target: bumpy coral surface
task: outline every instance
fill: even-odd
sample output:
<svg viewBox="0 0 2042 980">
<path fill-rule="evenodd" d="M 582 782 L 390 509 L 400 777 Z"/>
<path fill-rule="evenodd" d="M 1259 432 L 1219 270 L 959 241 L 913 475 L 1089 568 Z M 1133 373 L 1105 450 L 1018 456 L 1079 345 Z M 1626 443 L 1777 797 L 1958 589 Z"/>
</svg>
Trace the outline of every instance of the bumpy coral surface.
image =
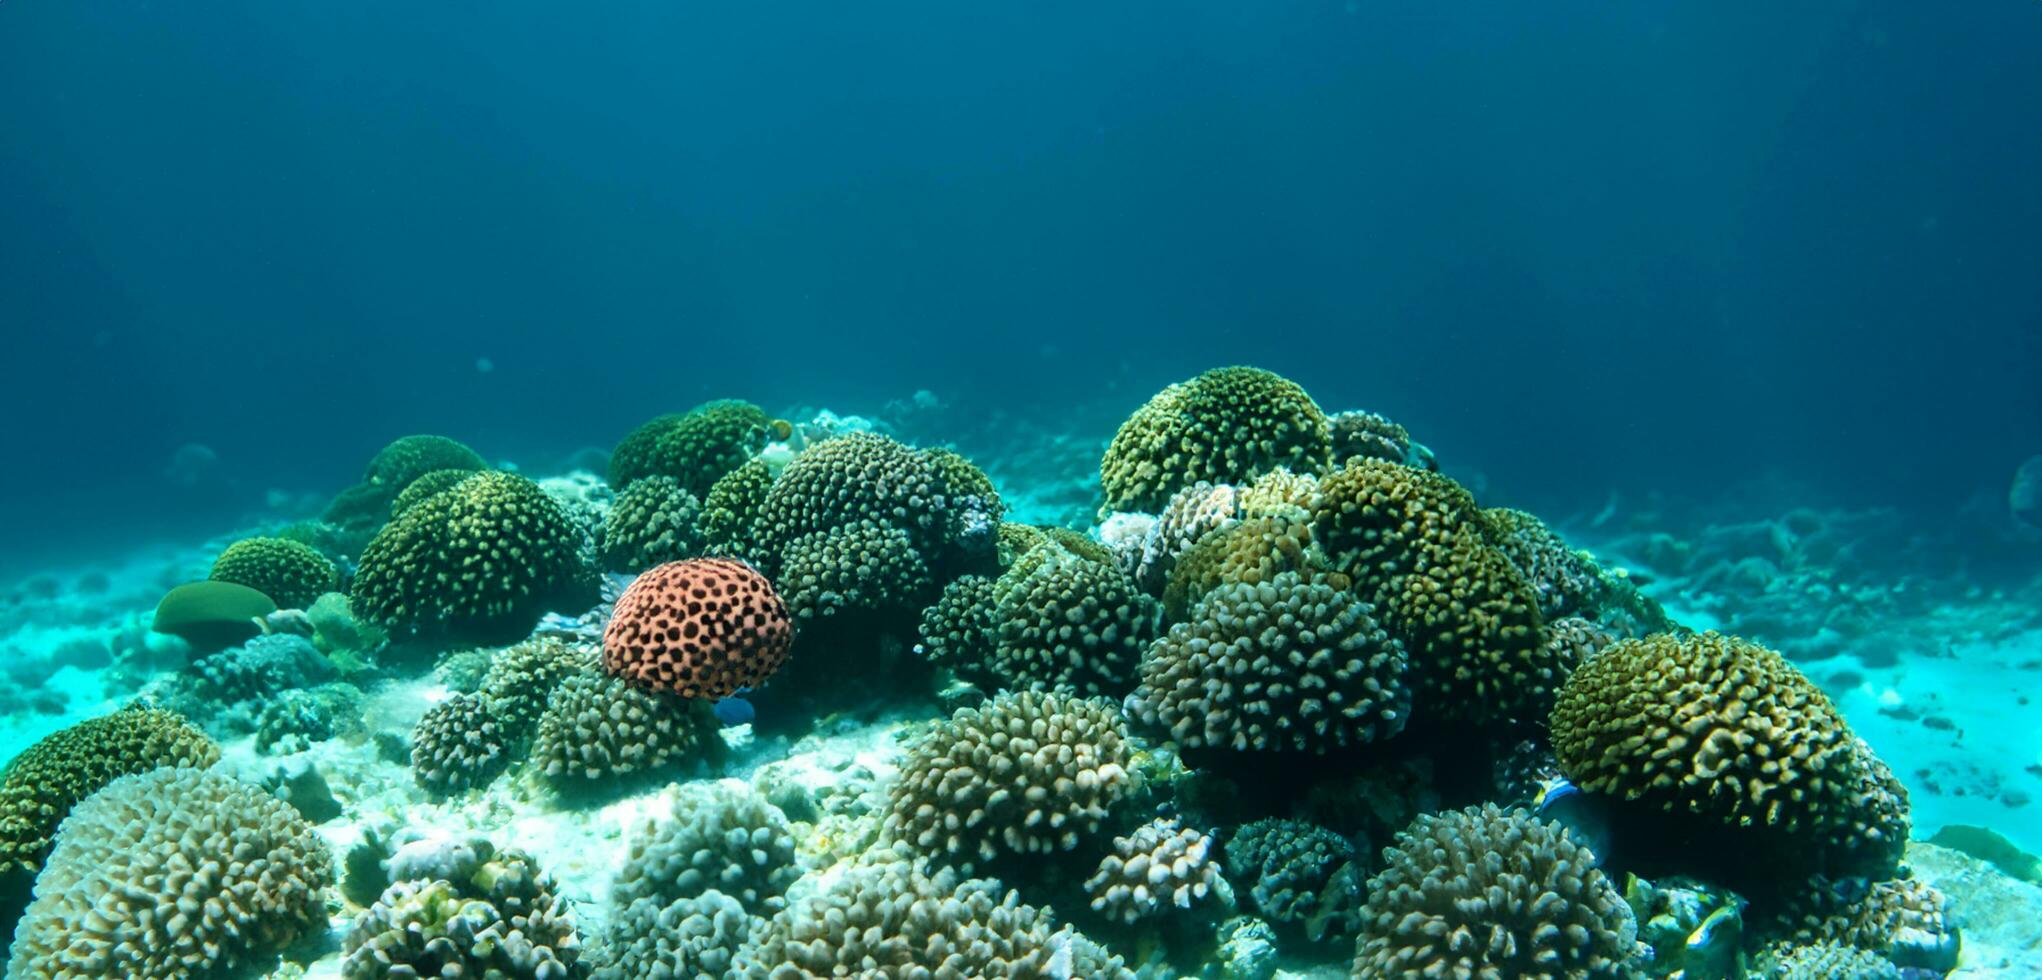
<svg viewBox="0 0 2042 980">
<path fill-rule="evenodd" d="M 574 980 L 588 975 L 580 959 L 580 940 L 568 904 L 532 859 L 517 850 L 495 853 L 484 847 L 479 866 L 442 869 L 453 876 L 398 880 L 354 923 L 346 935 L 341 975 L 348 980 L 405 980 L 422 977 L 472 977 L 499 980 Z"/>
<path fill-rule="evenodd" d="M 1231 523 L 1238 514 L 1237 489 L 1229 484 L 1216 484 L 1200 481 L 1177 490 L 1162 509 L 1133 569 L 1138 584 L 1152 593 L 1160 592 L 1168 575 L 1180 556 L 1202 537 Z"/>
<path fill-rule="evenodd" d="M 445 490 L 452 488 L 473 474 L 474 470 L 442 469 L 425 473 L 410 481 L 395 497 L 390 506 L 390 518 L 398 517 L 419 503 Z"/>
<path fill-rule="evenodd" d="M 688 758 L 716 758 L 722 744 L 716 733 L 718 724 L 706 703 L 668 693 L 644 691 L 621 680 L 596 674 L 580 674 L 564 680 L 555 691 L 539 723 L 530 758 L 543 776 L 559 789 L 573 789 L 658 769 Z"/>
<path fill-rule="evenodd" d="M 1613 884 L 1594 865 L 1593 855 L 1558 824 L 1489 805 L 1422 817 L 1386 851 L 1387 866 L 1369 882 L 1353 976 L 1370 978 L 1489 977 L 1528 980 L 1626 980 L 1633 975 L 1639 953 L 1634 916 Z"/>
<path fill-rule="evenodd" d="M 1524 511 L 1506 508 L 1489 508 L 1481 512 L 1491 540 L 1534 589 L 1543 616 L 1550 618 L 1572 615 L 1590 615 L 1603 604 L 1604 578 L 1592 559 L 1570 548 L 1563 539 L 1540 519 Z"/>
<path fill-rule="evenodd" d="M 1883 811 L 1863 809 L 1862 800 L 1883 787 L 1840 714 L 1816 686 L 1775 652 L 1741 639 L 1706 633 L 1690 636 L 1659 635 L 1615 643 L 1574 672 L 1552 712 L 1553 745 L 1562 768 L 1581 787 L 1670 811 L 1694 813 L 1786 845 L 1810 862 L 1812 870 L 1825 870 L 1861 851 L 1891 853 L 1892 837 L 1905 838 L 1904 798 Z M 1866 839 L 1866 847 L 1816 848 L 1813 843 L 1839 835 Z"/>
<path fill-rule="evenodd" d="M 613 896 L 619 908 L 647 898 L 662 906 L 681 900 L 697 898 L 712 890 L 725 894 L 753 916 L 768 916 L 785 907 L 784 892 L 802 874 L 795 855 L 796 840 L 783 812 L 746 786 L 723 783 L 687 786 L 669 793 L 664 815 L 643 824 L 631 838 L 624 865 L 614 885 Z"/>
<path fill-rule="evenodd" d="M 1368 604 L 1350 593 L 1286 572 L 1265 583 L 1223 585 L 1204 597 L 1188 622 L 1178 624 L 1151 646 L 1141 661 L 1141 682 L 1129 702 L 1129 711 L 1144 722 L 1167 729 L 1172 740 L 1185 748 L 1214 747 L 1248 751 L 1318 752 L 1384 739 L 1403 730 L 1410 706 L 1405 649 L 1378 625 Z"/>
<path fill-rule="evenodd" d="M 1093 908 L 1127 924 L 1175 910 L 1190 910 L 1218 901 L 1223 889 L 1215 845 L 1210 836 L 1162 817 L 1114 840 L 1112 850 L 1085 884 Z"/>
<path fill-rule="evenodd" d="M 776 477 L 766 460 L 754 458 L 715 481 L 704 498 L 699 524 L 705 552 L 715 555 L 746 557 L 754 538 L 759 512 Z"/>
<path fill-rule="evenodd" d="M 637 899 L 615 912 L 609 928 L 607 957 L 590 973 L 593 980 L 681 980 L 685 978 L 745 976 L 731 972 L 763 920 L 747 911 L 741 903 L 713 888 L 694 896 L 664 903 L 648 898 Z"/>
<path fill-rule="evenodd" d="M 1483 723 L 1512 720 L 1530 722 L 1542 717 L 1566 675 L 1567 665 L 1553 662 L 1542 640 L 1542 621 L 1534 593 L 1509 560 L 1489 543 L 1479 509 L 1464 488 L 1442 476 L 1376 460 L 1363 460 L 1323 480 L 1314 524 L 1319 543 L 1380 611 L 1392 633 L 1402 638 L 1418 670 L 1424 708 L 1445 717 Z"/>
<path fill-rule="evenodd" d="M 1361 899 L 1362 871 L 1359 852 L 1350 841 L 1329 829 L 1299 820 L 1265 819 L 1239 828 L 1224 846 L 1228 875 L 1246 889 L 1255 909 L 1270 920 L 1300 927 L 1313 939 L 1349 931 Z"/>
<path fill-rule="evenodd" d="M 1133 686 L 1136 663 L 1156 628 L 1157 612 L 1154 601 L 1137 590 L 1131 578 L 1116 564 L 1083 557 L 1056 543 L 1045 543 L 1028 551 L 994 582 L 990 594 L 991 647 L 974 671 L 996 688 L 1070 691 L 1086 696 L 1123 694 Z"/>
<path fill-rule="evenodd" d="M 1127 732 L 1117 711 L 1108 702 L 1032 692 L 1000 695 L 981 707 L 962 709 L 911 745 L 890 796 L 886 827 L 892 837 L 912 844 L 921 852 L 966 863 L 1006 856 L 1069 851 L 1100 827 L 1115 806 L 1134 789 Z"/>
<path fill-rule="evenodd" d="M 439 796 L 487 784 L 508 766 L 511 758 L 505 744 L 506 738 L 483 697 L 473 694 L 455 694 L 426 711 L 413 730 L 411 758 L 413 773 L 420 785 Z"/>
<path fill-rule="evenodd" d="M 466 445 L 449 438 L 433 435 L 410 435 L 393 440 L 374 456 L 368 466 L 363 479 L 363 483 L 394 495 L 422 476 L 439 470 L 479 471 L 487 468 L 486 461 Z"/>
<path fill-rule="evenodd" d="M 1342 464 L 1355 459 L 1373 459 L 1402 464 L 1412 460 L 1412 444 L 1406 428 L 1376 413 L 1361 411 L 1346 411 L 1333 414 L 1329 420 L 1333 462 Z"/>
<path fill-rule="evenodd" d="M 480 693 L 508 740 L 520 743 L 530 738 L 554 690 L 566 679 L 577 674 L 597 670 L 601 651 L 595 646 L 551 636 L 540 636 L 509 647 L 494 656 L 480 686 Z"/>
<path fill-rule="evenodd" d="M 1834 943 L 1820 943 L 1812 945 L 1783 947 L 1768 951 L 1752 976 L 1768 980 L 1901 980 L 1902 974 L 1894 964 L 1870 951 Z"/>
<path fill-rule="evenodd" d="M 76 807 L 66 823 L 15 938 L 9 980 L 99 980 L 110 977 L 170 980 L 218 975 L 231 967 L 249 966 L 324 923 L 324 892 L 332 880 L 331 860 L 323 842 L 289 804 L 223 776 L 189 768 L 167 768 L 120 778 Z"/>
<path fill-rule="evenodd" d="M 1835 944 L 1871 951 L 1896 964 L 1942 972 L 1956 966 L 1960 939 L 1948 898 L 1938 889 L 1916 879 L 1898 879 L 1870 882 L 1859 879 L 1835 880 L 1817 875 L 1775 926 L 1775 933 L 1789 936 L 1794 943 L 1810 945 Z"/>
<path fill-rule="evenodd" d="M 219 748 L 203 733 L 176 714 L 135 703 L 106 716 L 87 720 L 42 738 L 9 763 L 0 790 L 0 874 L 36 873 L 49 853 L 58 826 L 79 802 L 121 777 L 163 767 L 206 768 L 220 758 Z"/>
<path fill-rule="evenodd" d="M 1197 482 L 1244 483 L 1279 465 L 1299 472 L 1316 471 L 1326 464 L 1332 444 L 1327 417 L 1299 386 L 1268 371 L 1244 366 L 1213 369 L 1191 380 L 1166 387 L 1121 425 L 1100 463 L 1107 510 L 1140 510 L 1154 512 L 1164 506 L 1176 491 Z"/>
<path fill-rule="evenodd" d="M 766 445 L 773 421 L 757 406 L 744 401 L 724 399 L 704 403 L 682 415 L 662 415 L 640 426 L 621 441 L 610 456 L 610 484 L 622 491 L 642 477 L 661 475 L 676 479 L 682 487 L 698 497 L 706 493 L 717 480 L 746 462 Z"/>
<path fill-rule="evenodd" d="M 604 635 L 604 670 L 645 689 L 672 693 L 689 698 L 724 698 L 745 687 L 761 685 L 785 662 L 793 637 L 789 609 L 765 577 L 743 562 L 727 559 L 693 559 L 659 566 L 638 577 L 617 601 Z"/>
<path fill-rule="evenodd" d="M 757 949 L 746 955 L 747 976 L 782 978 L 837 977 L 918 977 L 936 980 L 1046 976 L 1056 937 L 1048 912 L 1023 903 L 991 879 L 962 879 L 949 868 L 925 874 L 908 854 L 897 850 L 876 854 L 829 885 L 774 916 L 763 931 Z"/>
<path fill-rule="evenodd" d="M 994 580 L 981 575 L 964 575 L 947 584 L 935 602 L 923 611 L 919 631 L 920 642 L 916 651 L 938 665 L 947 667 L 975 680 L 992 676 L 985 668 L 993 653 L 996 623 L 994 616 Z"/>
<path fill-rule="evenodd" d="M 247 586 L 265 594 L 282 609 L 307 609 L 321 594 L 337 590 L 341 581 L 339 571 L 330 560 L 305 544 L 276 537 L 257 537 L 238 541 L 224 549 L 212 566 L 208 578 Z"/>
<path fill-rule="evenodd" d="M 899 613 L 913 608 L 932 588 L 933 577 L 906 530 L 861 520 L 849 524 L 800 536 L 787 543 L 782 552 L 777 581 L 791 611 L 804 629 L 814 621 L 837 617 Z"/>
<path fill-rule="evenodd" d="M 354 613 L 391 630 L 484 643 L 522 639 L 546 610 L 580 611 L 596 599 L 596 576 L 584 553 L 584 534 L 534 482 L 512 473 L 488 472 L 475 475 L 411 508 L 380 531 L 364 552 L 350 597 Z"/>
<path fill-rule="evenodd" d="M 1165 583 L 1162 595 L 1164 614 L 1172 622 L 1184 620 L 1207 592 L 1226 584 L 1257 584 L 1267 582 L 1284 573 L 1296 573 L 1310 577 L 1335 575 L 1328 557 L 1317 545 L 1313 526 L 1299 514 L 1278 514 L 1232 523 L 1205 535 L 1179 557 Z M 1342 586 L 1345 579 L 1327 579 Z"/>
<path fill-rule="evenodd" d="M 690 557 L 703 549 L 698 521 L 702 507 L 696 497 L 670 476 L 650 476 L 634 482 L 618 496 L 604 525 L 601 550 L 604 567 L 619 572 L 635 573 L 660 564 Z"/>
<path fill-rule="evenodd" d="M 819 442 L 795 458 L 768 491 L 760 507 L 756 528 L 761 551 L 777 560 L 787 544 L 807 535 L 862 522 L 904 531 L 924 560 L 934 566 L 959 553 L 991 552 L 1000 505 L 974 492 L 979 482 L 959 478 L 956 458 L 938 458 L 880 435 L 855 433 Z"/>
</svg>

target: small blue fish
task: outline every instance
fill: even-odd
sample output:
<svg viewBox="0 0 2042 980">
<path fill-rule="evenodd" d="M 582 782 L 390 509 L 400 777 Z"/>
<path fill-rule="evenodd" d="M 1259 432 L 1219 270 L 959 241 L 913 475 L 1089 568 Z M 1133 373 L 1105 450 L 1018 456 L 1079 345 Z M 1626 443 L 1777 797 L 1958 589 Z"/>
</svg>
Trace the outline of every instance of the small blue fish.
<svg viewBox="0 0 2042 980">
<path fill-rule="evenodd" d="M 1581 789 L 1562 776 L 1545 781 L 1532 807 L 1540 817 L 1559 823 L 1569 831 L 1574 838 L 1594 853 L 1597 867 L 1602 865 L 1611 841 L 1610 828 L 1600 802 L 1584 793 Z"/>
<path fill-rule="evenodd" d="M 716 701 L 712 707 L 713 714 L 726 728 L 749 723 L 755 718 L 755 710 L 752 704 L 740 696 L 734 695 Z"/>
</svg>

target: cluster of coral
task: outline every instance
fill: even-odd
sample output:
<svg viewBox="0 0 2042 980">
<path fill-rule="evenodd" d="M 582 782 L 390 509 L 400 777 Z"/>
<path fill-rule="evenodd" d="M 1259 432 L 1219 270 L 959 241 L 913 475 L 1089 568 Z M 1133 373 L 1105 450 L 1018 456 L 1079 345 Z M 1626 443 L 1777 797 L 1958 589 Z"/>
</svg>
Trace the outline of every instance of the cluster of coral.
<svg viewBox="0 0 2042 980">
<path fill-rule="evenodd" d="M 1085 529 L 1015 523 L 987 471 L 955 452 L 841 424 L 792 426 L 743 401 L 715 401 L 638 426 L 595 472 L 533 481 L 443 437 L 411 436 L 387 446 L 319 518 L 227 543 L 207 576 L 165 595 L 152 622 L 187 653 L 132 706 L 48 737 L 10 766 L 0 791 L 0 907 L 19 920 L 8 977 L 278 975 L 324 957 L 346 978 L 1193 977 L 1270 980 L 1280 967 L 1372 978 L 1569 978 L 1941 975 L 1960 948 L 1948 899 L 1909 874 L 1907 793 L 1819 690 L 1776 652 L 1742 638 L 1684 630 L 1636 588 L 1526 512 L 1482 505 L 1400 426 L 1368 411 L 1325 413 L 1298 384 L 1257 368 L 1225 367 L 1165 388 L 1124 422 L 1099 463 L 1100 523 Z M 527 847 L 530 828 L 551 819 L 614 827 L 621 864 L 590 872 L 585 855 Z"/>
</svg>

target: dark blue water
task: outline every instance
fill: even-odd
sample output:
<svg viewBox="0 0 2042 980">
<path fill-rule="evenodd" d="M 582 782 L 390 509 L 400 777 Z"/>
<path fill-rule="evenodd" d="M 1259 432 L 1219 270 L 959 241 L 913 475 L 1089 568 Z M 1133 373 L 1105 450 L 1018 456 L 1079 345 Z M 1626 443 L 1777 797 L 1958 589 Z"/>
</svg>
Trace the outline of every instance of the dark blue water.
<svg viewBox="0 0 2042 980">
<path fill-rule="evenodd" d="M 0 1 L 0 328 L 6 331 L 0 532 L 12 560 L 73 554 L 179 528 L 215 531 L 271 488 L 330 491 L 353 479 L 374 447 L 406 431 L 441 431 L 498 456 L 533 460 L 611 442 L 643 417 L 723 395 L 860 412 L 926 387 L 969 414 L 999 408 L 1094 427 L 1098 437 L 1158 386 L 1221 363 L 1250 362 L 1293 376 L 1328 407 L 1384 410 L 1515 500 L 1555 512 L 1592 508 L 1613 491 L 1705 495 L 1776 468 L 1840 498 L 1942 513 L 2005 484 L 2042 435 L 2042 8 L 2032 2 L 1749 5 L 1292 3 L 477 3 L 212 4 Z M 218 453 L 215 480 L 181 491 L 161 477 L 177 446 L 196 442 Z"/>
</svg>

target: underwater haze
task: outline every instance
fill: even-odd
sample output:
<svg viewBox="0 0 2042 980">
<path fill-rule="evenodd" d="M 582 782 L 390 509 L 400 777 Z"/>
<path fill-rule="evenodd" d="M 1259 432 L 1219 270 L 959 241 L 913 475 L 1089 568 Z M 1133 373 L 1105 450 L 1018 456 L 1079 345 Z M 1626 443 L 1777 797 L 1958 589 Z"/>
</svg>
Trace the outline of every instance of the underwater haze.
<svg viewBox="0 0 2042 980">
<path fill-rule="evenodd" d="M 2042 978 L 2042 323 L 2042 3 L 1914 3 L 890 2 L 344 3 L 0 0 L 0 460 L 0 940 L 7 977 L 978 977 Z M 267 856 L 260 882 L 209 843 Z"/>
</svg>

